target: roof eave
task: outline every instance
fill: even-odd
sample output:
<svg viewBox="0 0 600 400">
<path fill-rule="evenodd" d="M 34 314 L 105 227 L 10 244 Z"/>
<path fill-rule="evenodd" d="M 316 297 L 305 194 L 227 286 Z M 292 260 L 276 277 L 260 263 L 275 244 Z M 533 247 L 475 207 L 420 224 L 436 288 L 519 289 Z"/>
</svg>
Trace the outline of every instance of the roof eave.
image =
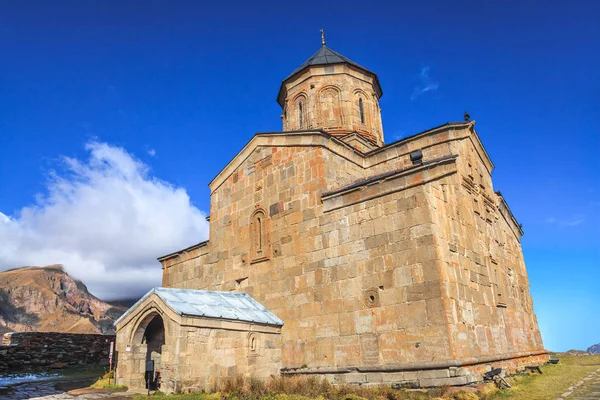
<svg viewBox="0 0 600 400">
<path fill-rule="evenodd" d="M 324 66 L 322 65 L 313 65 L 311 64 L 295 72 L 282 81 L 279 92 L 278 91 L 277 101 L 283 110 L 284 107 L 285 96 L 284 94 L 286 90 L 285 84 L 305 71 L 312 67 Z M 352 64 L 347 62 L 340 62 L 338 63 L 332 63 L 326 65 L 333 65 L 346 64 L 357 69 L 361 70 L 365 73 L 371 75 L 374 79 L 374 85 L 378 98 L 380 98 L 384 95 L 377 75 L 373 72 L 357 65 Z"/>
<path fill-rule="evenodd" d="M 188 247 L 168 254 L 163 256 L 158 257 L 157 260 L 161 262 L 178 255 L 182 253 L 183 252 L 191 251 L 197 248 L 207 245 L 209 242 L 209 240 L 206 240 Z"/>
</svg>

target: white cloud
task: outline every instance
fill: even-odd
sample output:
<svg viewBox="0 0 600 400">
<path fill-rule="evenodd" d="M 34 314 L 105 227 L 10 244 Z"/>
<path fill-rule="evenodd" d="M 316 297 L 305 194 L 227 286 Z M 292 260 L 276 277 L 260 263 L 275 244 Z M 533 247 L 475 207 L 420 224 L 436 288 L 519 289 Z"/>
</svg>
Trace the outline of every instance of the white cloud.
<svg viewBox="0 0 600 400">
<path fill-rule="evenodd" d="M 420 84 L 415 87 L 411 96 L 411 101 L 424 94 L 428 92 L 437 90 L 439 87 L 439 82 L 432 80 L 429 75 L 430 70 L 430 66 L 423 66 L 420 70 L 419 76 Z"/>
<path fill-rule="evenodd" d="M 4 214 L 0 212 L 0 224 L 6 223 L 7 224 L 11 222 L 10 218 Z"/>
<path fill-rule="evenodd" d="M 397 141 L 403 139 L 405 136 L 406 138 L 406 133 L 403 131 L 399 131 L 395 132 L 392 132 L 391 136 L 393 141 Z"/>
<path fill-rule="evenodd" d="M 569 226 L 577 226 L 583 224 L 585 221 L 585 216 L 581 215 L 579 215 L 574 217 L 573 217 L 565 221 L 564 220 L 564 225 Z"/>
<path fill-rule="evenodd" d="M 92 142 L 86 145 L 90 158 L 86 160 L 63 157 L 65 171 L 61 173 L 52 172 L 46 186 L 46 192 L 37 196 L 35 204 L 24 208 L 15 216 L 9 217 L 0 212 L 0 270 L 29 265 L 63 264 L 68 272 L 85 283 L 95 295 L 106 299 L 138 296 L 151 287 L 160 285 L 162 270 L 155 258 L 206 239 L 208 235 L 208 224 L 203 213 L 192 204 L 185 189 L 176 187 L 151 175 L 147 166 L 123 149 L 103 143 Z"/>
<path fill-rule="evenodd" d="M 574 227 L 572 226 L 577 226 L 583 224 L 586 220 L 586 216 L 582 214 L 577 215 L 566 218 L 547 217 L 544 221 L 546 223 L 552 225 Z"/>
<path fill-rule="evenodd" d="M 152 148 L 148 149 L 150 150 L 147 150 L 148 155 L 151 155 L 149 156 L 154 157 L 156 154 L 156 150 Z"/>
</svg>

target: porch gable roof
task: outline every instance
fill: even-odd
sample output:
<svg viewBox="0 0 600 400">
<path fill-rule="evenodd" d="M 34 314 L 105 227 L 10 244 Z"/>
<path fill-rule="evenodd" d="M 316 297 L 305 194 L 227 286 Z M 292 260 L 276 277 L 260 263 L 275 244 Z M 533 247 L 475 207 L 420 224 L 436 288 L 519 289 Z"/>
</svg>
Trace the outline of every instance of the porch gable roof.
<svg viewBox="0 0 600 400">
<path fill-rule="evenodd" d="M 114 324 L 115 326 L 132 312 L 150 296 L 155 294 L 170 308 L 179 315 L 193 316 L 210 318 L 223 319 L 280 326 L 284 325 L 283 321 L 246 293 L 242 292 L 233 292 L 198 290 L 155 287 L 147 293 L 121 316 Z"/>
</svg>

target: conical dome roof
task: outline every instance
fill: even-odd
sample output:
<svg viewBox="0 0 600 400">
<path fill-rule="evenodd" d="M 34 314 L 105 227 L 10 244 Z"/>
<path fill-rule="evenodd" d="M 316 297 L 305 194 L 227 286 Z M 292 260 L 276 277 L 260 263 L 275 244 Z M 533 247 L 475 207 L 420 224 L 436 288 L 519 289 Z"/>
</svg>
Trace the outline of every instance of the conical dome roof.
<svg viewBox="0 0 600 400">
<path fill-rule="evenodd" d="M 306 61 L 290 74 L 284 81 L 288 79 L 304 69 L 309 66 L 318 65 L 329 65 L 334 64 L 347 63 L 356 67 L 364 70 L 373 74 L 375 74 L 363 67 L 337 52 L 324 45 Z"/>
<path fill-rule="evenodd" d="M 283 80 L 278 97 L 278 101 L 283 107 L 283 95 L 285 82 L 310 66 L 329 65 L 347 63 L 375 77 L 375 82 L 376 90 L 379 91 L 378 96 L 381 97 L 383 93 L 380 86 L 377 76 L 375 73 L 365 68 L 323 44 L 319 50 L 315 53 L 306 61 L 297 68 L 287 77 Z"/>
</svg>

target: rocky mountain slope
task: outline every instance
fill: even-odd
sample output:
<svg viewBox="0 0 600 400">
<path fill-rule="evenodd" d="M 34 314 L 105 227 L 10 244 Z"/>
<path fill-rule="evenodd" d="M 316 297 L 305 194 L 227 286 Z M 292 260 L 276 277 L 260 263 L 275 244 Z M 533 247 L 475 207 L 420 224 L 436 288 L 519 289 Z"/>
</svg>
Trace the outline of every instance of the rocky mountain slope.
<svg viewBox="0 0 600 400">
<path fill-rule="evenodd" d="M 90 294 L 85 285 L 69 276 L 59 264 L 43 267 L 27 267 L 0 272 L 0 334 L 9 331 L 29 331 L 114 334 L 113 323 L 127 308 L 118 304 L 114 306 L 101 300 Z"/>
<path fill-rule="evenodd" d="M 600 354 L 600 343 L 593 345 L 588 348 L 587 351 L 588 352 L 594 354 Z"/>
</svg>

